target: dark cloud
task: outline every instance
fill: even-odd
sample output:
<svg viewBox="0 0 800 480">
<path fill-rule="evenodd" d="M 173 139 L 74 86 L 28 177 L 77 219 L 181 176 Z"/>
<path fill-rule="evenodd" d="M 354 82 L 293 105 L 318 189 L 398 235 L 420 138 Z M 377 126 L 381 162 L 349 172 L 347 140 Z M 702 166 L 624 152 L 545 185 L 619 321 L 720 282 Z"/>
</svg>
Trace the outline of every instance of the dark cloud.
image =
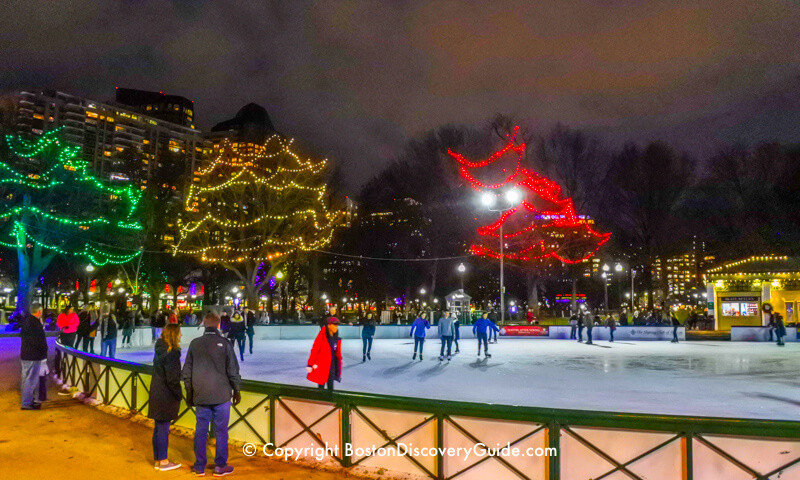
<svg viewBox="0 0 800 480">
<path fill-rule="evenodd" d="M 265 105 L 278 128 L 292 135 L 311 152 L 342 163 L 351 185 L 359 185 L 397 155 L 408 138 L 444 123 L 479 123 L 499 112 L 512 114 L 544 129 L 557 122 L 602 133 L 615 143 L 663 138 L 698 155 L 723 145 L 768 140 L 797 141 L 800 65 L 800 6 L 784 0 L 675 1 L 595 0 L 560 2 L 499 1 L 495 2 L 436 1 L 388 2 L 371 0 L 220 2 L 190 0 L 37 2 L 5 0 L 6 14 L 0 21 L 3 68 L 1 89 L 52 87 L 103 99 L 112 95 L 116 84 L 181 94 L 194 99 L 202 128 L 231 116 L 250 100 Z"/>
</svg>

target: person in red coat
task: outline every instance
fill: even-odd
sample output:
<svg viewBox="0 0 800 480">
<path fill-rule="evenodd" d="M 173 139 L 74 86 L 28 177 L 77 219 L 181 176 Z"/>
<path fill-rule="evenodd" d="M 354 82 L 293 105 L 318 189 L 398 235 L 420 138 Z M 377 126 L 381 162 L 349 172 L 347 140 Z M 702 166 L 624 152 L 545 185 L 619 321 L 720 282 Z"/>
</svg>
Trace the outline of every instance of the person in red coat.
<svg viewBox="0 0 800 480">
<path fill-rule="evenodd" d="M 339 320 L 333 316 L 328 319 L 325 328 L 321 329 L 314 342 L 308 362 L 307 369 L 308 374 L 307 376 L 308 380 L 317 384 L 321 390 L 327 385 L 328 390 L 332 391 L 334 380 L 341 382 L 342 366 L 341 341 L 338 335 L 338 328 Z"/>
</svg>

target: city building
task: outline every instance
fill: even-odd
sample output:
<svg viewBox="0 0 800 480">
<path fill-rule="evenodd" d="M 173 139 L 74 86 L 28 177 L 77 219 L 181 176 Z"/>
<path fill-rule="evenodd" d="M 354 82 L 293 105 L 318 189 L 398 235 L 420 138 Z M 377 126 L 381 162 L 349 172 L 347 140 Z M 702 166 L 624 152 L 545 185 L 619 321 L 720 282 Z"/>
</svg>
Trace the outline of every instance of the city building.
<svg viewBox="0 0 800 480">
<path fill-rule="evenodd" d="M 694 238 L 691 250 L 674 255 L 656 258 L 652 268 L 653 279 L 659 282 L 666 297 L 673 296 L 685 296 L 702 284 L 701 274 L 707 266 L 715 261 L 715 257 L 705 253 L 705 243 Z"/>
<path fill-rule="evenodd" d="M 142 114 L 182 126 L 194 129 L 194 102 L 182 96 L 164 94 L 163 92 L 154 92 L 116 87 L 116 104 L 127 107 Z"/>
<path fill-rule="evenodd" d="M 187 173 L 196 170 L 202 158 L 210 153 L 209 146 L 192 124 L 188 126 L 164 120 L 154 115 L 140 113 L 140 106 L 132 107 L 111 102 L 107 103 L 58 91 L 49 90 L 37 92 L 23 91 L 19 93 L 18 133 L 24 136 L 38 135 L 63 126 L 62 137 L 69 144 L 81 147 L 82 155 L 98 177 L 113 180 L 131 180 L 138 183 L 143 190 L 153 180 L 162 181 L 170 179 L 153 179 L 154 174 L 163 156 L 174 154 L 185 163 Z M 147 92 L 124 89 L 133 92 L 139 92 L 139 98 L 143 98 Z M 124 99 L 130 102 L 135 95 L 125 95 Z M 163 96 L 167 98 L 180 98 L 184 97 Z"/>
<path fill-rule="evenodd" d="M 206 137 L 218 146 L 222 139 L 226 139 L 233 143 L 237 143 L 240 152 L 245 153 L 255 153 L 260 146 L 264 144 L 268 137 L 276 132 L 269 116 L 265 108 L 254 103 L 249 103 L 240 109 L 234 118 L 218 123 L 212 128 Z M 253 149 L 253 152 L 248 152 L 245 148 Z"/>
</svg>

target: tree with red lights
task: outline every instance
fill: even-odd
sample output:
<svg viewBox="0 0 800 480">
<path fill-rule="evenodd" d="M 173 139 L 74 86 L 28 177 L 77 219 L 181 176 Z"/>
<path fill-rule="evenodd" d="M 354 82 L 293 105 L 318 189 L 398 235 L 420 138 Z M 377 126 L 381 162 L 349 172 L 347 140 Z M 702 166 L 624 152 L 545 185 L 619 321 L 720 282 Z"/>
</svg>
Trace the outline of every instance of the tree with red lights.
<svg viewBox="0 0 800 480">
<path fill-rule="evenodd" d="M 588 217 L 577 214 L 571 198 L 562 198 L 560 185 L 523 166 L 526 143 L 517 143 L 516 138 L 519 128 L 516 127 L 503 148 L 481 161 L 471 161 L 460 154 L 448 149 L 449 155 L 460 164 L 461 175 L 473 188 L 482 193 L 484 202 L 500 215 L 495 221 L 477 229 L 482 240 L 471 247 L 472 254 L 494 258 L 501 258 L 500 237 L 504 239 L 502 256 L 506 259 L 522 262 L 539 262 L 549 260 L 557 260 L 568 264 L 579 263 L 591 257 L 605 243 L 610 239 L 611 233 L 600 234 L 592 228 L 592 222 Z"/>
</svg>

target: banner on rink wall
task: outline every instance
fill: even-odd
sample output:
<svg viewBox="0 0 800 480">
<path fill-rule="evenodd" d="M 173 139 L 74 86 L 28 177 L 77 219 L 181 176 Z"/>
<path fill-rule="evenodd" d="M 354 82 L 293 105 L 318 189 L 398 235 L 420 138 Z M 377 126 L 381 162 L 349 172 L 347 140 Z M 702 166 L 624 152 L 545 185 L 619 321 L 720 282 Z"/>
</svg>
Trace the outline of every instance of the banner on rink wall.
<svg viewBox="0 0 800 480">
<path fill-rule="evenodd" d="M 545 337 L 549 336 L 549 326 L 525 325 L 510 325 L 506 326 L 500 327 L 500 336 L 540 336 Z"/>
</svg>

